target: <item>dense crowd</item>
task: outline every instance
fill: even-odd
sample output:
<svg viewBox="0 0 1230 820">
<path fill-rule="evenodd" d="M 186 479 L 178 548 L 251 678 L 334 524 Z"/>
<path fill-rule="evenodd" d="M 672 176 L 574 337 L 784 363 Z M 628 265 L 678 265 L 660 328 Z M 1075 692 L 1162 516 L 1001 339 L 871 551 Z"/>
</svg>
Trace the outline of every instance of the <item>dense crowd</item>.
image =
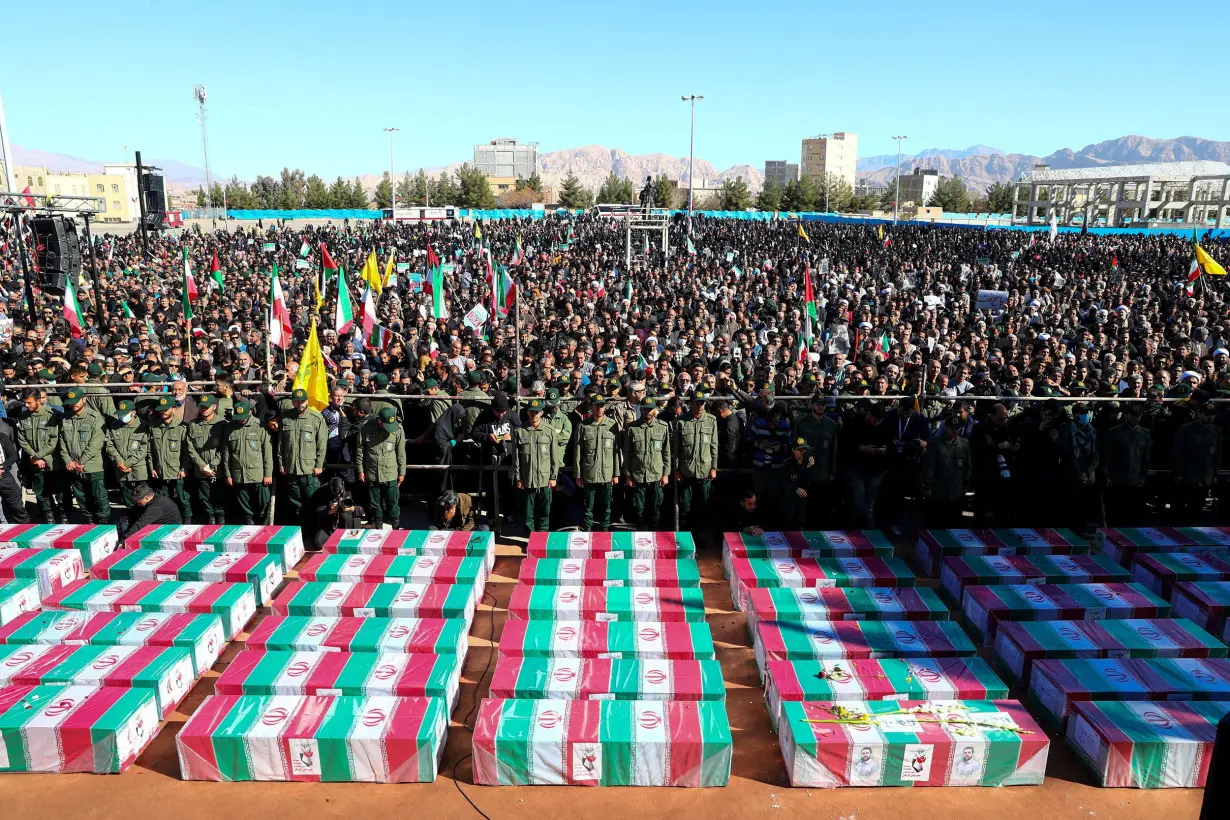
<svg viewBox="0 0 1230 820">
<path fill-rule="evenodd" d="M 94 248 L 99 282 L 78 291 L 89 333 L 74 339 L 59 298 L 36 290 L 33 322 L 24 304 L 13 222 L 0 238 L 0 360 L 7 417 L 0 496 L 7 521 L 23 520 L 22 486 L 35 496 L 39 518 L 108 520 L 113 491 L 130 508 L 121 522 L 263 522 L 271 515 L 322 534 L 337 526 L 398 524 L 406 496 L 423 501 L 435 527 L 472 527 L 512 520 L 536 529 L 574 525 L 600 530 L 621 519 L 639 529 L 714 528 L 781 529 L 926 525 L 1073 526 L 1215 522 L 1225 517 L 1222 438 L 1230 394 L 1230 308 L 1221 276 L 1189 283 L 1192 237 L 1141 234 L 1105 236 L 931 227 L 697 220 L 671 224 L 671 255 L 637 240 L 632 267 L 625 265 L 623 223 L 601 217 L 552 215 L 538 220 L 420 225 L 368 222 L 302 228 L 261 224 L 210 232 L 100 237 Z M 322 278 L 322 247 L 345 272 L 358 325 L 363 300 L 359 272 L 371 251 L 395 273 L 376 301 L 378 334 L 370 340 L 333 330 L 338 279 Z M 320 411 L 290 391 L 314 315 L 329 370 L 330 402 Z M 271 268 L 277 266 L 294 340 L 268 350 Z M 185 251 L 200 290 L 187 323 L 181 294 Z M 494 302 L 492 278 L 517 288 L 511 311 Z M 439 316 L 428 261 L 439 258 L 445 315 Z M 1206 235 L 1200 245 L 1225 264 L 1230 245 Z M 993 309 L 978 309 L 980 291 L 1007 292 Z M 485 323 L 464 320 L 477 304 L 491 315 Z M 504 466 L 493 488 L 491 475 L 464 466 Z M 207 273 L 216 260 L 224 286 L 210 287 Z M 808 322 L 807 280 L 811 280 L 815 318 Z"/>
</svg>

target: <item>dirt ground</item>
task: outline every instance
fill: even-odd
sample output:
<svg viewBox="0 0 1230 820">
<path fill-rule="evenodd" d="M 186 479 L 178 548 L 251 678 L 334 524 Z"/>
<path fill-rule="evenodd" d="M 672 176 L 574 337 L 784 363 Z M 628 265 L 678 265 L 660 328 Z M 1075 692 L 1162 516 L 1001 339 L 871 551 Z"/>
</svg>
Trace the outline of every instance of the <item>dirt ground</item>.
<svg viewBox="0 0 1230 820">
<path fill-rule="evenodd" d="M 880 788 L 825 790 L 793 789 L 787 784 L 783 762 L 758 683 L 755 662 L 743 615 L 734 611 L 719 560 L 713 553 L 700 559 L 708 614 L 727 686 L 727 705 L 734 741 L 733 773 L 729 787 L 719 789 L 484 787 L 472 785 L 469 761 L 470 733 L 462 722 L 472 721 L 477 700 L 485 694 L 494 659 L 491 638 L 500 634 L 522 554 L 520 547 L 501 544 L 487 598 L 476 615 L 460 691 L 438 780 L 430 784 L 401 785 L 181 782 L 174 740 L 177 729 L 213 690 L 213 681 L 244 644 L 232 643 L 217 666 L 200 681 L 133 768 L 121 776 L 61 775 L 0 775 L 0 818 L 168 818 L 198 820 L 340 817 L 359 818 L 410 815 L 423 818 L 476 818 L 459 788 L 492 820 L 615 817 L 658 818 L 684 814 L 709 818 L 783 817 L 797 813 L 821 820 L 994 818 L 998 820 L 1026 820 L 1099 817 L 1119 820 L 1198 818 L 1203 790 L 1144 790 L 1100 789 L 1059 737 L 1052 736 L 1046 783 L 1040 787 L 905 789 Z"/>
</svg>

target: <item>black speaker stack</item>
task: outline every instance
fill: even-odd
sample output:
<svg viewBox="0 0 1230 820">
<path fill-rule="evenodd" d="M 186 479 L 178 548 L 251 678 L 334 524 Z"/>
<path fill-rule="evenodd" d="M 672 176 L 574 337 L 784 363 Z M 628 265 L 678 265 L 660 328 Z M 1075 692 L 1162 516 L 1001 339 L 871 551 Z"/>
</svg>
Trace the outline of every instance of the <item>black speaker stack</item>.
<svg viewBox="0 0 1230 820">
<path fill-rule="evenodd" d="M 75 224 L 69 219 L 59 216 L 36 216 L 30 219 L 31 228 L 35 234 L 37 246 L 36 261 L 38 269 L 42 275 L 42 289 L 53 294 L 63 294 L 68 277 L 73 277 L 72 281 L 77 281 L 82 269 L 81 250 Z"/>
</svg>

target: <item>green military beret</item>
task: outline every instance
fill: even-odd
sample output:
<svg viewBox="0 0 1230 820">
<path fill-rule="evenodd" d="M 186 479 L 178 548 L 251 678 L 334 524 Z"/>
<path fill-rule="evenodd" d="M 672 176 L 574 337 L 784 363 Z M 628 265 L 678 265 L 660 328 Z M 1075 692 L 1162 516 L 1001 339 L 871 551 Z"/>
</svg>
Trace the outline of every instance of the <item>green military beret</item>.
<svg viewBox="0 0 1230 820">
<path fill-rule="evenodd" d="M 291 397 L 294 401 L 305 401 L 309 398 L 306 390 L 302 388 L 293 390 Z"/>
<path fill-rule="evenodd" d="M 197 406 L 202 409 L 215 407 L 217 403 L 216 398 L 208 394 L 197 398 Z"/>
<path fill-rule="evenodd" d="M 542 412 L 544 408 L 544 403 L 542 399 L 536 397 L 528 400 L 527 405 L 527 410 L 533 412 Z"/>
<path fill-rule="evenodd" d="M 174 399 L 168 396 L 163 396 L 158 399 L 157 406 L 159 412 L 174 409 L 175 405 Z"/>
<path fill-rule="evenodd" d="M 122 400 L 117 403 L 117 411 L 121 414 L 127 413 L 133 411 L 135 406 L 133 402 L 129 400 Z"/>
<path fill-rule="evenodd" d="M 235 403 L 232 413 L 234 418 L 241 419 L 249 417 L 252 409 L 250 403 L 246 401 L 242 401 Z"/>
<path fill-rule="evenodd" d="M 68 389 L 64 395 L 65 401 L 71 404 L 81 401 L 85 396 L 85 391 L 77 386 L 72 388 Z"/>
</svg>

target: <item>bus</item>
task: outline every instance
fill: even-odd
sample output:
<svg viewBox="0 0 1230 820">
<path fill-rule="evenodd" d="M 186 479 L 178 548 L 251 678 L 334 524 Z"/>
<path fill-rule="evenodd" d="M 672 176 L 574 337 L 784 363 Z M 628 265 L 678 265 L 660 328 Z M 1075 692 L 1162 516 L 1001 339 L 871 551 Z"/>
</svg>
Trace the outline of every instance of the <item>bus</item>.
<svg viewBox="0 0 1230 820">
<path fill-rule="evenodd" d="M 429 222 L 456 219 L 458 215 L 458 209 L 454 207 L 399 207 L 382 209 L 382 219 L 394 221 Z"/>
</svg>

